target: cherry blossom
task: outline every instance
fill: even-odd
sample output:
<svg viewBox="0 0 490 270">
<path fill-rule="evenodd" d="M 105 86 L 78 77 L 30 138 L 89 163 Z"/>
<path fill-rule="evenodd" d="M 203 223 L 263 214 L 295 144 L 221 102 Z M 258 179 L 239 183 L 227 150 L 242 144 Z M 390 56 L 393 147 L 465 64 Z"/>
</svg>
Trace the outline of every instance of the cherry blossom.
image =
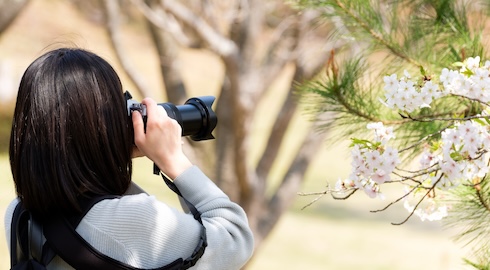
<svg viewBox="0 0 490 270">
<path fill-rule="evenodd" d="M 351 173 L 347 179 L 337 181 L 336 191 L 340 193 L 355 190 L 363 190 L 369 198 L 384 198 L 381 188 L 388 183 L 403 182 L 405 187 L 410 187 L 403 198 L 405 208 L 422 220 L 438 220 L 447 216 L 450 207 L 438 199 L 442 191 L 457 188 L 463 183 L 471 184 L 482 180 L 490 170 L 487 153 L 490 149 L 490 120 L 483 118 L 489 116 L 490 108 L 481 111 L 481 115 L 474 115 L 470 118 L 451 119 L 451 125 L 441 130 L 439 139 L 431 140 L 424 148 L 413 170 L 400 170 L 397 166 L 401 163 L 399 150 L 389 144 L 396 138 L 392 126 L 386 126 L 381 122 L 370 123 L 365 127 L 374 133 L 372 140 L 354 139 L 351 151 Z M 458 69 L 443 68 L 439 76 L 421 76 L 418 80 L 404 70 L 402 78 L 394 74 L 383 76 L 384 86 L 384 100 L 379 99 L 381 103 L 393 110 L 411 114 L 422 108 L 430 108 L 434 100 L 451 95 L 468 98 L 473 101 L 490 102 L 490 61 L 481 62 L 480 57 L 467 58 L 463 63 L 457 63 Z"/>
</svg>

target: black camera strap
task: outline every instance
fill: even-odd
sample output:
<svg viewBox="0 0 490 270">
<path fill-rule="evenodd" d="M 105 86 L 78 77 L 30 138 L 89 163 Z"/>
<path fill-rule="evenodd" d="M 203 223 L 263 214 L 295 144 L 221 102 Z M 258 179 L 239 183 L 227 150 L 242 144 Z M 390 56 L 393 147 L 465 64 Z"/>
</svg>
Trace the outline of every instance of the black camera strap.
<svg viewBox="0 0 490 270">
<path fill-rule="evenodd" d="M 30 244 L 26 245 L 22 245 L 20 234 L 26 231 L 18 230 L 20 221 L 34 220 L 35 218 L 31 215 L 22 207 L 20 201 L 16 209 L 12 221 L 11 248 L 11 266 L 26 260 L 27 258 L 36 260 L 46 266 L 55 254 L 59 255 L 62 259 L 76 269 L 114 269 L 137 270 L 139 269 L 118 261 L 100 252 L 94 248 L 84 239 L 77 233 L 75 229 L 83 217 L 90 209 L 94 204 L 104 199 L 113 198 L 118 196 L 97 196 L 90 200 L 82 200 L 81 204 L 83 211 L 82 215 L 77 215 L 67 218 L 62 216 L 58 216 L 43 223 L 42 228 L 37 228 L 43 232 L 48 244 L 43 246 L 41 258 L 36 258 L 30 255 L 33 251 Z M 207 243 L 206 230 L 201 219 L 201 215 L 194 205 L 184 198 L 174 183 L 163 174 L 160 174 L 171 190 L 180 196 L 195 218 L 201 225 L 201 233 L 199 242 L 192 254 L 187 259 L 180 258 L 165 266 L 155 269 L 162 270 L 184 270 L 194 266 L 204 253 Z M 21 239 L 28 239 L 33 236 L 30 234 Z M 46 258 L 48 253 L 50 258 Z"/>
<path fill-rule="evenodd" d="M 182 195 L 180 191 L 177 187 L 167 176 L 160 172 L 160 174 L 165 182 L 169 188 L 177 194 L 183 200 L 190 211 L 193 215 L 194 219 L 198 221 L 201 225 L 201 233 L 199 242 L 191 256 L 186 259 L 182 261 L 183 268 L 179 269 L 187 269 L 195 265 L 197 261 L 201 258 L 204 253 L 207 246 L 207 241 L 206 228 L 203 224 L 201 217 L 201 213 L 197 210 L 195 206 L 184 197 Z"/>
</svg>

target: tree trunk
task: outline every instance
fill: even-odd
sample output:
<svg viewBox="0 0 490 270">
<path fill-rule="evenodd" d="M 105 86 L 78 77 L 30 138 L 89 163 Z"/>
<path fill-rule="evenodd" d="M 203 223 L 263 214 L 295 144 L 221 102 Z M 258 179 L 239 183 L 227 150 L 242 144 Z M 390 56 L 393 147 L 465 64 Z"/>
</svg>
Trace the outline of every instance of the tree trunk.
<svg viewBox="0 0 490 270">
<path fill-rule="evenodd" d="M 215 159 L 210 159 L 208 155 L 204 160 L 213 160 L 215 181 L 233 201 L 238 202 L 247 213 L 250 225 L 255 235 L 257 249 L 277 223 L 280 217 L 291 205 L 303 181 L 309 164 L 319 149 L 318 145 L 326 134 L 315 134 L 312 129 L 305 137 L 288 170 L 284 175 L 279 187 L 270 195 L 266 193 L 270 178 L 269 173 L 278 156 L 279 150 L 284 144 L 284 137 L 298 106 L 294 93 L 294 83 L 310 79 L 320 71 L 328 57 L 328 53 L 311 54 L 315 49 L 311 48 L 317 28 L 312 22 L 316 15 L 306 11 L 300 15 L 282 5 L 280 1 L 267 3 L 261 0 L 239 1 L 237 5 L 229 5 L 235 8 L 235 16 L 225 32 L 220 32 L 183 2 L 172 0 L 160 0 L 157 6 L 149 7 L 154 1 L 131 0 L 145 15 L 148 21 L 153 24 L 149 31 L 159 54 L 161 72 L 169 101 L 180 102 L 185 95 L 185 86 L 179 75 L 179 65 L 177 57 L 177 48 L 174 42 L 189 39 L 184 35 L 191 34 L 193 39 L 198 39 L 202 49 L 208 49 L 221 58 L 225 68 L 224 78 L 215 109 L 218 119 L 214 153 Z M 295 65 L 295 72 L 289 83 L 287 96 L 268 136 L 268 143 L 256 168 L 250 162 L 251 137 L 255 111 L 262 98 L 289 63 Z M 186 26 L 179 29 L 192 29 L 191 33 L 179 30 L 179 36 L 171 36 L 163 21 L 171 16 L 178 22 Z M 280 7 L 286 16 L 275 17 L 276 21 L 266 16 L 272 14 L 276 16 L 274 7 Z M 206 10 L 212 2 L 202 2 Z M 156 14 L 166 13 L 159 20 Z M 118 36 L 111 35 L 113 41 Z M 323 42 L 320 47 L 326 48 Z"/>
<path fill-rule="evenodd" d="M 148 28 L 158 53 L 159 63 L 163 81 L 165 88 L 165 92 L 167 96 L 167 101 L 176 104 L 183 104 L 188 97 L 186 89 L 181 77 L 180 72 L 181 65 L 178 56 L 180 47 L 169 33 L 161 30 L 156 26 L 148 21 L 147 22 Z M 152 7 L 155 9 L 158 7 Z"/>
<path fill-rule="evenodd" d="M 19 13 L 26 7 L 29 2 L 29 0 L 0 0 L 0 36 L 13 22 Z"/>
</svg>

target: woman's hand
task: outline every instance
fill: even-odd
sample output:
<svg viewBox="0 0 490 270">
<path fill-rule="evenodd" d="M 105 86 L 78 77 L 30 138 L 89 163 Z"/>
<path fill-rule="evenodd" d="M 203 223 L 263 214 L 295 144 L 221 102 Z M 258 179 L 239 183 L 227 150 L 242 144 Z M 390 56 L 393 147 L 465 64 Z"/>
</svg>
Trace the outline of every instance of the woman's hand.
<svg viewBox="0 0 490 270">
<path fill-rule="evenodd" d="M 146 133 L 145 133 L 143 120 L 141 114 L 136 111 L 132 111 L 132 116 L 134 131 L 134 137 L 135 143 L 141 153 L 149 158 L 169 177 L 174 179 L 185 170 L 193 165 L 182 151 L 182 129 L 176 120 L 169 118 L 163 106 L 158 106 L 154 99 L 146 98 L 142 102 L 146 107 L 147 116 Z"/>
</svg>

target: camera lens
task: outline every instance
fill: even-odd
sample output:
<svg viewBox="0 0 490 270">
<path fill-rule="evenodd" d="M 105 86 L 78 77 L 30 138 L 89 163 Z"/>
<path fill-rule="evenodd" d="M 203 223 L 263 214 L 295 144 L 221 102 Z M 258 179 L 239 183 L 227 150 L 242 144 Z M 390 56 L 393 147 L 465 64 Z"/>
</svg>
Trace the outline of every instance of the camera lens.
<svg viewBox="0 0 490 270">
<path fill-rule="evenodd" d="M 182 128 L 182 136 L 191 136 L 191 139 L 196 141 L 203 140 L 214 139 L 212 132 L 216 126 L 217 122 L 217 117 L 211 107 L 214 102 L 215 98 L 211 96 L 204 96 L 202 97 L 194 97 L 186 101 L 184 105 L 175 105 L 171 103 L 159 103 L 158 105 L 163 107 L 167 111 L 168 116 L 176 120 Z"/>
<path fill-rule="evenodd" d="M 178 122 L 182 129 L 182 136 L 190 136 L 192 140 L 196 141 L 214 139 L 212 132 L 217 124 L 217 117 L 215 113 L 212 109 L 212 106 L 216 98 L 212 96 L 203 96 L 201 97 L 194 97 L 187 100 L 184 105 L 175 105 L 171 103 L 158 103 L 158 105 L 163 107 L 166 111 L 169 117 L 174 119 Z M 133 100 L 131 94 L 126 90 L 125 95 L 127 106 L 128 114 L 130 117 L 132 111 L 137 110 L 142 114 L 146 129 L 146 106 Z"/>
</svg>

